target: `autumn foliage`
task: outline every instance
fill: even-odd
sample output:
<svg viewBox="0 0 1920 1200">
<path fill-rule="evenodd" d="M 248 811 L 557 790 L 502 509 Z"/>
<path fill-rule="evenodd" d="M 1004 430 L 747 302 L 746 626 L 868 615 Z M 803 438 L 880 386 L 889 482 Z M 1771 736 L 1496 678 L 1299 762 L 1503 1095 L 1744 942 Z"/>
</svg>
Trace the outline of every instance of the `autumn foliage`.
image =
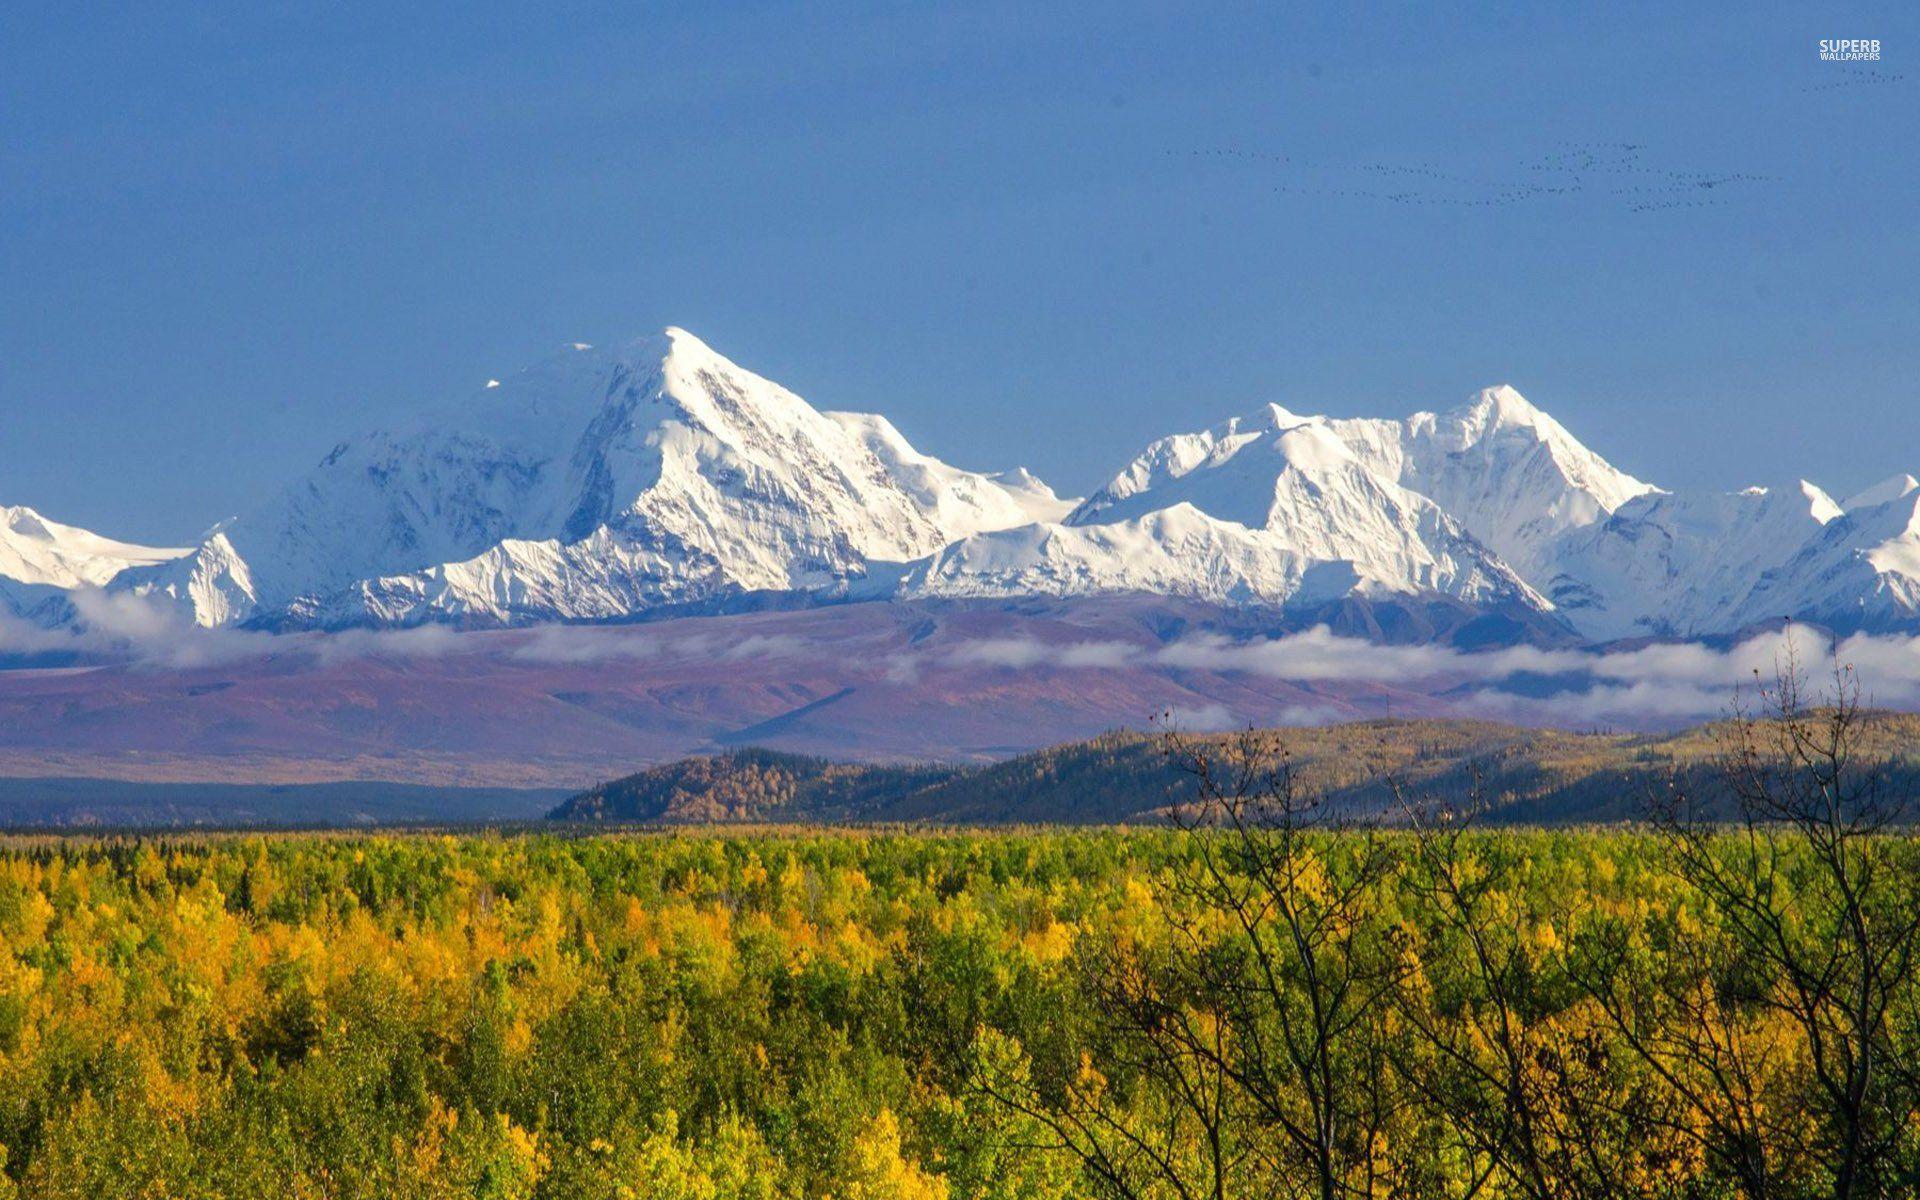
<svg viewBox="0 0 1920 1200">
<path fill-rule="evenodd" d="M 1198 803 L 1163 830 L 700 832 L 570 837 L 325 836 L 13 839 L 0 852 L 0 1197 L 833 1197 L 839 1200 L 1274 1197 L 1767 1197 L 1912 1195 L 1920 1162 L 1920 997 L 1911 960 L 1920 913 L 1920 855 L 1884 797 L 1843 824 L 1853 776 L 1776 774 L 1797 743 L 1754 743 L 1731 759 L 1750 821 L 1700 824 L 1679 795 L 1633 830 L 1488 830 L 1412 803 L 1394 828 L 1352 828 L 1287 781 L 1284 746 L 1211 741 Z M 1815 752 L 1832 730 L 1817 713 L 1797 735 Z"/>
</svg>

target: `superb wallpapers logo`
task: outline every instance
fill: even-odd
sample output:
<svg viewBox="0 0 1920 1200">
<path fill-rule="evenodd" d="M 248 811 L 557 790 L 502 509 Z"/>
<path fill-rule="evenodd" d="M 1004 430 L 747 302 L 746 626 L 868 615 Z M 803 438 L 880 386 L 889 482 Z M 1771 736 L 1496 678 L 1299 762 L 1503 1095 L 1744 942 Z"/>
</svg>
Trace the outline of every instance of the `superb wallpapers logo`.
<svg viewBox="0 0 1920 1200">
<path fill-rule="evenodd" d="M 1880 39 L 1851 39 L 1831 40 L 1823 39 L 1819 41 L 1820 60 L 1839 62 L 1880 61 Z"/>
</svg>

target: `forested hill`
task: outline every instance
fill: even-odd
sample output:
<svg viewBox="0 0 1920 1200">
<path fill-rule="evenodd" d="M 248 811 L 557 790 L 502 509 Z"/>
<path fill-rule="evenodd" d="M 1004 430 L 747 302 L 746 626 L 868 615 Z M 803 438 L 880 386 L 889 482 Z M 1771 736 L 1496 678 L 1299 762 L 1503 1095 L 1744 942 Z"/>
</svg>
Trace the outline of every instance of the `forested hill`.
<svg viewBox="0 0 1920 1200">
<path fill-rule="evenodd" d="M 1193 792 L 1193 778 L 1169 764 L 1160 740 L 1144 734 L 1118 733 L 1032 752 L 1000 763 L 967 767 L 858 765 L 752 749 L 680 760 L 598 786 L 564 801 L 548 815 L 555 820 L 692 824 L 738 822 L 1106 823 L 1151 820 Z M 1461 804 L 1476 786 L 1497 819 L 1521 822 L 1613 821 L 1641 816 L 1650 790 L 1665 786 L 1676 768 L 1689 770 L 1708 765 L 1723 742 L 1715 725 L 1662 735 L 1577 734 L 1464 721 L 1374 721 L 1285 731 L 1283 736 L 1300 784 L 1322 790 L 1338 809 L 1379 811 L 1394 804 L 1387 780 L 1395 780 L 1416 804 Z M 1920 760 L 1920 717 L 1875 716 L 1872 738 L 1881 751 L 1910 761 Z M 1193 740 L 1218 743 L 1223 734 Z"/>
<path fill-rule="evenodd" d="M 597 786 L 569 798 L 548 814 L 551 819 L 701 824 L 791 819 L 834 820 L 883 819 L 891 804 L 961 775 L 960 769 L 938 766 L 880 766 L 849 764 L 755 748 L 746 748 L 718 755 L 686 758 Z"/>
</svg>

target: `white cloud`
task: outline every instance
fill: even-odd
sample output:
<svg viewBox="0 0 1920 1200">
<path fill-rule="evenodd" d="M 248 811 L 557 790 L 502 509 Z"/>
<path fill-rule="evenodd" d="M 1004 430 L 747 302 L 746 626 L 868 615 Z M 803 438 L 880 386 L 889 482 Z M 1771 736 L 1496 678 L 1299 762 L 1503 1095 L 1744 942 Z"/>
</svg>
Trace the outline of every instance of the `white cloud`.
<svg viewBox="0 0 1920 1200">
<path fill-rule="evenodd" d="M 730 661 L 754 661 L 797 657 L 809 650 L 809 642 L 798 636 L 776 634 L 772 635 L 754 634 L 741 639 L 715 639 L 720 647 L 718 656 Z"/>
<path fill-rule="evenodd" d="M 1766 632 L 1724 648 L 1698 642 L 1660 643 L 1610 652 L 1523 646 L 1487 651 L 1465 651 L 1442 645 L 1389 645 L 1340 636 L 1323 626 L 1274 638 L 1235 640 L 1215 634 L 1197 634 L 1157 647 L 1109 641 L 1051 644 L 1027 637 L 975 640 L 941 651 L 943 663 L 956 666 L 983 665 L 1017 669 L 1170 667 L 1259 676 L 1309 686 L 1342 683 L 1391 684 L 1428 692 L 1454 691 L 1448 703 L 1460 713 L 1525 723 L 1573 726 L 1668 724 L 1714 717 L 1728 712 L 1740 690 L 1771 681 L 1790 654 L 1818 689 L 1835 664 L 1851 665 L 1873 702 L 1896 707 L 1920 707 L 1920 637 L 1859 635 L 1837 642 L 1805 626 Z M 1297 723 L 1324 721 L 1332 714 L 1306 709 Z"/>
<path fill-rule="evenodd" d="M 1049 664 L 1057 652 L 1056 648 L 1032 638 L 1022 637 L 974 639 L 946 649 L 942 655 L 946 663 L 958 666 L 988 666 L 1012 668 L 1031 668 Z"/>
<path fill-rule="evenodd" d="M 949 665 L 1018 668 L 1053 667 L 1087 669 L 1117 669 L 1137 664 L 1142 658 L 1140 647 L 1121 641 L 1082 641 L 1051 644 L 1034 638 L 1020 637 L 975 639 L 942 650 L 942 660 Z"/>
<path fill-rule="evenodd" d="M 1057 658 L 1059 665 L 1072 668 L 1120 668 L 1131 664 L 1137 659 L 1138 651 L 1130 644 L 1114 641 L 1088 641 L 1068 644 L 1060 649 Z"/>
<path fill-rule="evenodd" d="M 278 640 L 312 655 L 322 665 L 371 657 L 430 659 L 450 656 L 472 649 L 471 642 L 458 631 L 444 626 L 422 625 L 403 629 L 381 630 L 346 630 L 333 633 L 289 636 Z"/>
<path fill-rule="evenodd" d="M 69 631 L 51 630 L 0 609 L 0 653 L 27 655 L 75 649 L 75 638 Z"/>
<path fill-rule="evenodd" d="M 269 656 L 280 641 L 272 635 L 246 630 L 201 628 L 188 620 L 177 609 L 131 593 L 110 593 L 96 589 L 81 589 L 70 594 L 77 618 L 73 633 L 77 649 L 87 653 L 128 655 L 139 667 L 192 669 Z"/>
<path fill-rule="evenodd" d="M 516 641 L 509 656 L 515 660 L 559 664 L 573 664 L 620 660 L 638 660 L 656 657 L 662 652 L 660 642 L 649 630 L 620 626 L 580 626 L 550 625 L 532 629 Z"/>
</svg>

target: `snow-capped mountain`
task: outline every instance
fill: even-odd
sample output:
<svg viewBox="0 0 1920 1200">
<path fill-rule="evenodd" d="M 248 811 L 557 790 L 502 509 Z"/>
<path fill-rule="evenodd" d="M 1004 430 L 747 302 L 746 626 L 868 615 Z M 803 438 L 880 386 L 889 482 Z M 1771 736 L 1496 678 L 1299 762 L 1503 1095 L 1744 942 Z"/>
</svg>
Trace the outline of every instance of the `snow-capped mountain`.
<svg viewBox="0 0 1920 1200">
<path fill-rule="evenodd" d="M 150 547 L 113 540 L 84 529 L 48 520 L 30 507 L 0 505 L 0 612 L 11 610 L 15 615 L 25 615 L 75 589 L 103 586 L 128 567 L 155 565 L 187 554 L 189 550 Z"/>
<path fill-rule="evenodd" d="M 1477 539 L 1523 573 L 1536 569 L 1548 547 L 1567 531 L 1589 525 L 1651 487 L 1611 466 L 1508 385 L 1487 389 L 1447 413 L 1418 412 L 1403 420 L 1310 418 L 1330 431 L 1368 472 L 1435 502 Z M 1196 434 L 1178 435 L 1158 441 L 1070 516 L 1070 523 L 1091 523 L 1127 510 L 1128 501 L 1213 462 L 1227 442 L 1229 456 L 1250 433 L 1290 428 L 1308 421 L 1274 404 L 1254 417 Z"/>
<path fill-rule="evenodd" d="M 1785 616 L 1849 628 L 1920 629 L 1920 480 L 1901 474 L 1839 503 L 1808 482 L 1728 493 L 1659 490 L 1614 467 L 1509 386 L 1487 388 L 1453 409 L 1396 419 L 1317 417 L 1272 404 L 1240 419 L 1155 441 L 1082 502 L 1064 501 L 1026 471 L 968 472 L 916 450 L 884 416 L 817 410 L 786 389 L 738 366 L 682 330 L 606 350 L 579 345 L 399 429 L 351 437 L 262 507 L 220 524 L 191 552 L 125 545 L 15 509 L 0 509 L 0 607 L 47 622 L 73 617 L 72 590 L 97 586 L 147 597 L 202 625 L 289 628 L 446 621 L 482 625 L 627 618 L 775 601 L 1065 598 L 1131 592 L 1312 614 L 1346 605 L 1463 614 L 1499 614 L 1514 635 L 1607 639 L 1728 633 Z"/>
<path fill-rule="evenodd" d="M 374 433 L 345 442 L 263 509 L 226 523 L 188 558 L 120 576 L 115 586 L 179 602 L 202 624 L 324 625 L 440 618 L 481 622 L 604 618 L 758 591 L 816 591 L 862 575 L 870 562 L 911 560 L 973 533 L 1057 515 L 1069 507 L 1025 472 L 997 477 L 966 472 L 916 452 L 883 417 L 820 413 L 791 392 L 732 363 L 683 330 L 606 351 L 579 345 L 402 431 Z"/>
<path fill-rule="evenodd" d="M 1850 628 L 1920 628 L 1920 481 L 1902 474 L 1840 504 L 1810 482 L 1727 493 L 1661 491 L 1613 467 L 1509 386 L 1482 390 L 1457 409 L 1396 420 L 1306 418 L 1274 404 L 1247 418 L 1156 441 L 1060 523 L 984 533 L 954 544 L 901 572 L 895 592 L 908 597 L 999 597 L 1147 591 L 1226 602 L 1312 607 L 1338 597 L 1432 596 L 1548 614 L 1587 640 L 1728 633 L 1785 615 Z"/>
<path fill-rule="evenodd" d="M 1356 447 L 1339 422 L 1300 417 L 1276 405 L 1212 429 L 1158 440 L 1061 523 L 981 533 L 946 548 L 904 572 L 898 591 L 909 596 L 1004 596 L 1146 591 L 1233 603 L 1296 604 L 1359 596 L 1434 594 L 1478 604 L 1514 602 L 1542 612 L 1551 606 L 1439 505 L 1376 468 L 1373 446 Z"/>
</svg>

